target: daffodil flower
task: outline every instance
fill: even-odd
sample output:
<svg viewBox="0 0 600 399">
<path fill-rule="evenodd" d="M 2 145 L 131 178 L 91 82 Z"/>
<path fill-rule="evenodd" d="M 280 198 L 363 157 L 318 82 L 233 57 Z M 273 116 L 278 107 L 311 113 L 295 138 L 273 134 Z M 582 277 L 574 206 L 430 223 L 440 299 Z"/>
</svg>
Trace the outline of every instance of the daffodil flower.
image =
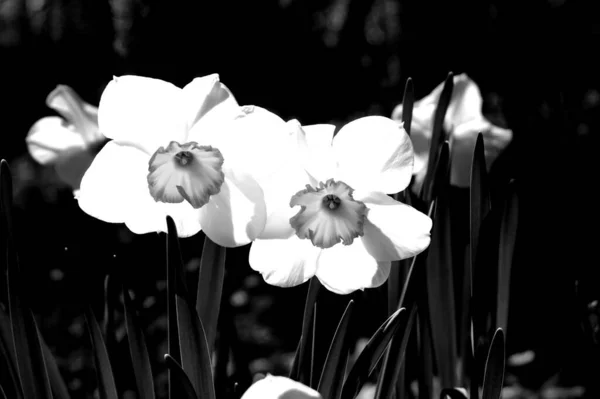
<svg viewBox="0 0 600 399">
<path fill-rule="evenodd" d="M 299 382 L 293 380 L 286 377 L 267 375 L 266 377 L 261 379 L 250 386 L 247 391 L 243 394 L 241 399 L 321 399 L 322 397 L 317 391 Z"/>
<path fill-rule="evenodd" d="M 70 185 L 76 192 L 79 188 L 82 177 L 92 162 L 99 146 L 107 139 L 100 133 L 98 125 L 98 109 L 82 100 L 78 94 L 70 87 L 65 85 L 58 85 L 46 98 L 47 106 L 58 112 L 62 117 L 52 116 L 41 118 L 30 129 L 26 138 L 26 142 L 29 152 L 35 161 L 43 165 L 54 165 L 56 171 L 61 180 Z"/>
<path fill-rule="evenodd" d="M 451 184 L 460 187 L 468 187 L 470 183 L 470 172 L 473 153 L 477 137 L 480 132 L 483 134 L 486 162 L 488 169 L 498 156 L 512 140 L 512 131 L 494 125 L 482 115 L 482 97 L 478 86 L 465 74 L 455 75 L 453 81 L 454 85 L 451 100 L 445 116 L 443 127 L 449 137 L 451 149 Z M 414 103 L 411 127 L 411 136 L 415 153 L 415 160 L 413 173 L 416 177 L 412 188 L 418 193 L 426 175 L 433 125 L 433 118 L 443 87 L 442 82 L 426 97 Z M 402 117 L 403 107 L 401 103 L 393 110 L 392 119 L 399 121 Z"/>
<path fill-rule="evenodd" d="M 269 215 L 265 229 L 252 244 L 249 260 L 252 268 L 260 272 L 267 283 L 283 287 L 296 286 L 315 276 L 330 290 L 336 293 L 345 294 L 361 289 L 379 286 L 387 279 L 392 261 L 415 256 L 429 246 L 432 221 L 428 216 L 388 196 L 407 187 L 412 176 L 413 153 L 411 141 L 405 131 L 395 122 L 388 118 L 373 116 L 358 119 L 346 125 L 333 137 L 335 127 L 331 125 L 297 126 L 297 160 L 303 167 L 301 173 L 288 174 L 288 180 L 282 180 L 276 185 L 264 185 Z"/>
<path fill-rule="evenodd" d="M 99 107 L 99 126 L 106 136 L 112 139 L 100 152 L 84 176 L 78 198 L 81 209 L 92 216 L 110 223 L 125 223 L 133 233 L 166 232 L 166 216 L 171 215 L 181 237 L 192 236 L 202 229 L 210 239 L 222 246 L 231 247 L 247 244 L 257 236 L 264 227 L 266 218 L 263 193 L 259 183 L 261 179 L 267 179 L 289 155 L 285 148 L 289 142 L 288 125 L 277 116 L 262 108 L 250 106 L 239 106 L 232 94 L 220 81 L 217 74 L 194 79 L 182 89 L 162 80 L 133 76 L 124 76 L 113 79 L 102 94 Z"/>
</svg>

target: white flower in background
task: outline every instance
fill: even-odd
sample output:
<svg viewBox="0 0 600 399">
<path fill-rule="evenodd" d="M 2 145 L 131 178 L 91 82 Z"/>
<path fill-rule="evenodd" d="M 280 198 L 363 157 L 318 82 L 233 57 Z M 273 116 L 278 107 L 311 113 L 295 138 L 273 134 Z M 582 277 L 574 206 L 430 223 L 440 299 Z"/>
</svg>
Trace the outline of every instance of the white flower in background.
<svg viewBox="0 0 600 399">
<path fill-rule="evenodd" d="M 26 140 L 29 152 L 35 161 L 43 165 L 54 165 L 56 171 L 61 180 L 70 185 L 76 191 L 80 188 L 81 178 L 92 162 L 99 146 L 106 140 L 98 128 L 98 109 L 82 100 L 73 89 L 65 85 L 58 85 L 46 98 L 47 106 L 58 112 L 62 117 L 56 116 L 49 116 L 40 119 L 31 127 L 27 135 Z"/>
<path fill-rule="evenodd" d="M 332 125 L 297 126 L 297 153 L 304 170 L 300 173 L 288 173 L 288 179 L 283 179 L 276 185 L 264 185 L 269 215 L 265 229 L 252 244 L 249 259 L 251 267 L 260 272 L 267 283 L 283 287 L 296 286 L 315 276 L 330 290 L 336 293 L 345 294 L 361 289 L 379 286 L 388 278 L 391 261 L 413 257 L 429 246 L 432 221 L 428 216 L 388 196 L 407 187 L 412 176 L 413 153 L 411 141 L 405 131 L 395 122 L 388 118 L 373 116 L 359 119 L 345 125 L 334 138 Z"/>
<path fill-rule="evenodd" d="M 265 378 L 261 379 L 250 386 L 247 391 L 243 394 L 241 399 L 322 399 L 322 396 L 315 390 L 303 384 L 286 377 L 267 375 Z"/>
<path fill-rule="evenodd" d="M 80 207 L 87 213 L 106 222 L 119 223 L 124 222 L 132 232 L 140 234 L 167 230 L 165 216 L 170 215 L 174 220 L 180 237 L 192 236 L 202 229 L 210 239 L 222 246 L 231 247 L 247 244 L 257 236 L 264 227 L 266 218 L 263 192 L 258 182 L 269 177 L 289 156 L 289 126 L 277 116 L 259 107 L 240 107 L 229 90 L 220 82 L 217 74 L 194 79 L 182 89 L 161 80 L 135 76 L 121 76 L 110 82 L 102 95 L 99 108 L 99 126 L 106 136 L 112 139 L 100 152 L 83 178 L 78 199 Z"/>
<path fill-rule="evenodd" d="M 451 100 L 445 116 L 443 128 L 449 135 L 451 154 L 451 184 L 460 187 L 468 187 L 470 183 L 470 175 L 473 152 L 479 131 L 483 134 L 486 162 L 488 169 L 512 139 L 512 131 L 494 125 L 482 115 L 482 97 L 478 86 L 466 74 L 454 75 L 454 85 Z M 426 97 L 414 103 L 411 127 L 411 134 L 415 155 L 414 171 L 415 179 L 413 190 L 419 192 L 426 173 L 431 141 L 434 114 L 443 88 L 442 82 Z M 394 110 L 391 117 L 395 120 L 401 121 L 403 108 L 401 103 Z"/>
</svg>

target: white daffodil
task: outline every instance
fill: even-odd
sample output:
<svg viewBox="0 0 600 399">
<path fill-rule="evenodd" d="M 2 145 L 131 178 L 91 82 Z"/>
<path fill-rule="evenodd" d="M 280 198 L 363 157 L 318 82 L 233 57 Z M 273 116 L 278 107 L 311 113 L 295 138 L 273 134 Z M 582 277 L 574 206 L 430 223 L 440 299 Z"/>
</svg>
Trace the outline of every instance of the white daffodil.
<svg viewBox="0 0 600 399">
<path fill-rule="evenodd" d="M 247 244 L 257 236 L 264 227 L 266 218 L 263 193 L 258 181 L 268 178 L 288 157 L 289 126 L 277 116 L 261 108 L 250 106 L 240 107 L 229 90 L 220 82 L 217 74 L 194 79 L 182 89 L 162 80 L 133 76 L 122 76 L 110 82 L 101 97 L 99 108 L 99 126 L 106 136 L 112 139 L 100 152 L 83 178 L 78 199 L 80 207 L 87 213 L 106 222 L 119 223 L 124 222 L 132 232 L 139 234 L 151 232 L 166 231 L 166 216 L 170 215 L 174 220 L 180 237 L 192 236 L 202 229 L 210 239 L 222 246 L 231 247 Z"/>
<path fill-rule="evenodd" d="M 82 100 L 73 89 L 65 85 L 58 85 L 46 98 L 47 106 L 58 112 L 62 117 L 52 116 L 41 118 L 30 129 L 27 135 L 26 140 L 29 152 L 36 161 L 43 165 L 54 165 L 56 171 L 61 180 L 70 185 L 76 192 L 79 188 L 82 177 L 92 162 L 99 146 L 105 141 L 105 137 L 101 134 L 98 125 L 98 109 Z"/>
<path fill-rule="evenodd" d="M 265 229 L 252 244 L 249 259 L 251 267 L 260 272 L 267 283 L 283 287 L 296 286 L 315 276 L 331 291 L 341 294 L 346 294 L 361 289 L 379 286 L 387 279 L 392 261 L 415 256 L 429 246 L 432 221 L 428 216 L 388 196 L 407 187 L 412 176 L 413 153 L 411 141 L 405 131 L 395 122 L 388 118 L 373 116 L 359 119 L 347 124 L 333 137 L 335 127 L 331 125 L 297 126 L 297 154 L 304 169 L 303 173 L 288 174 L 288 180 L 281 180 L 277 186 L 268 184 L 264 186 L 269 216 Z"/>
<path fill-rule="evenodd" d="M 478 86 L 465 74 L 455 75 L 453 80 L 454 84 L 451 100 L 445 116 L 443 128 L 449 135 L 451 150 L 451 184 L 460 187 L 468 187 L 470 183 L 470 175 L 473 153 L 478 133 L 483 133 L 486 162 L 488 169 L 498 156 L 512 140 L 512 131 L 494 125 L 482 115 L 482 97 Z M 413 188 L 416 192 L 420 191 L 426 173 L 433 127 L 433 118 L 443 87 L 442 82 L 426 97 L 414 103 L 411 127 L 411 134 L 415 155 L 415 160 L 413 173 L 415 177 Z M 391 117 L 395 120 L 401 121 L 403 108 L 401 103 L 394 110 Z"/>
<path fill-rule="evenodd" d="M 243 394 L 241 399 L 321 399 L 322 397 L 317 391 L 299 382 L 293 380 L 286 377 L 267 375 L 266 377 L 261 379 L 250 386 L 247 391 Z"/>
</svg>

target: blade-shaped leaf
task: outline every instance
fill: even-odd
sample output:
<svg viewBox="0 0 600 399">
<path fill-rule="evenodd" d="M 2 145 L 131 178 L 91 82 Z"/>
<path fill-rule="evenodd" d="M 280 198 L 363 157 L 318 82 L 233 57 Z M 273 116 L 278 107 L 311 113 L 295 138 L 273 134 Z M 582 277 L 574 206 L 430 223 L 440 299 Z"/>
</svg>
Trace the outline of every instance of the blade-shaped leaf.
<svg viewBox="0 0 600 399">
<path fill-rule="evenodd" d="M 94 356 L 95 365 L 98 382 L 98 387 L 100 399 L 118 399 L 117 391 L 111 366 L 106 348 L 100 327 L 95 317 L 91 308 L 88 308 L 85 313 L 85 317 L 91 339 Z"/>
<path fill-rule="evenodd" d="M 176 236 L 172 238 L 171 234 L 167 234 L 166 246 L 167 250 L 167 321 L 168 325 L 167 332 L 167 349 L 170 355 L 177 363 L 181 363 L 181 355 L 179 343 L 179 337 L 177 315 L 177 307 L 175 298 L 178 275 L 177 270 L 182 270 L 182 260 L 179 248 L 179 243 Z M 168 375 L 168 381 L 169 399 L 178 399 L 173 390 L 174 385 L 172 379 L 173 371 L 169 368 L 167 373 Z M 167 217 L 168 224 L 170 217 Z"/>
<path fill-rule="evenodd" d="M 196 310 L 189 300 L 189 296 L 182 276 L 183 268 L 176 227 L 172 218 L 167 215 L 167 221 L 169 244 L 168 248 L 169 254 L 169 277 L 174 279 L 174 289 L 180 352 L 183 369 L 186 373 L 199 397 L 209 399 L 215 399 L 215 393 L 210 354 L 204 328 Z"/>
<path fill-rule="evenodd" d="M 143 331 L 140 326 L 129 292 L 122 287 L 122 292 L 124 304 L 125 321 L 130 353 L 138 392 L 139 399 L 154 399 L 155 397 L 153 378 L 147 347 Z"/>
<path fill-rule="evenodd" d="M 449 72 L 444 84 L 434 115 L 432 133 L 429 152 L 429 156 L 426 175 L 423 182 L 421 198 L 428 204 L 432 199 L 432 183 L 435 176 L 434 169 L 438 161 L 440 151 L 442 145 L 446 139 L 443 127 L 444 119 L 452 97 L 453 87 L 453 73 Z"/>
<path fill-rule="evenodd" d="M 310 384 L 311 375 L 310 371 L 312 363 L 312 337 L 314 314 L 314 306 L 319 292 L 321 288 L 321 284 L 317 278 L 315 277 L 310 279 L 304 311 L 301 335 L 297 353 L 291 368 L 290 378 L 306 385 Z"/>
<path fill-rule="evenodd" d="M 427 252 L 426 265 L 426 289 L 428 297 L 428 313 L 430 317 L 430 324 L 435 357 L 442 386 L 447 387 L 457 386 L 457 377 L 456 373 L 457 365 L 456 330 L 456 316 L 454 286 L 454 275 L 452 265 L 452 247 L 450 219 L 449 186 L 448 171 L 446 167 L 442 182 L 446 184 L 440 184 L 440 193 L 436 201 L 433 226 L 431 234 L 431 242 Z"/>
<path fill-rule="evenodd" d="M 412 306 L 411 310 L 406 322 L 406 326 L 399 328 L 394 336 L 386 353 L 383 366 L 380 372 L 375 395 L 375 399 L 392 399 L 396 384 L 401 372 L 410 335 L 413 326 L 416 319 L 417 310 L 417 306 Z"/>
<path fill-rule="evenodd" d="M 342 383 L 345 375 L 346 368 L 349 352 L 350 341 L 349 327 L 352 317 L 354 301 L 350 300 L 338 325 L 328 353 L 318 386 L 318 390 L 321 394 L 323 398 L 334 399 L 338 399 L 341 394 Z"/>
<path fill-rule="evenodd" d="M 502 329 L 498 328 L 495 333 L 489 350 L 485 367 L 483 387 L 482 399 L 501 399 L 502 389 L 504 380 L 505 362 L 505 344 L 504 335 Z"/>
<path fill-rule="evenodd" d="M 406 324 L 407 313 L 405 308 L 401 308 L 389 317 L 378 329 L 371 338 L 359 356 L 349 373 L 344 383 L 341 398 L 346 399 L 352 399 L 356 396 L 363 385 L 364 384 L 382 356 L 390 341 L 396 332 L 401 326 Z"/>
<path fill-rule="evenodd" d="M 196 302 L 196 310 L 205 329 L 209 349 L 213 347 L 216 334 L 224 280 L 226 255 L 226 249 L 205 237 L 200 265 Z"/>
<path fill-rule="evenodd" d="M 7 375 L 9 382 L 1 381 L 4 385 L 7 394 L 18 399 L 24 398 L 19 379 L 17 367 L 16 358 L 12 336 L 12 329 L 10 319 L 7 313 L 0 306 L 0 361 L 4 361 L 5 370 L 8 371 Z"/>
<path fill-rule="evenodd" d="M 39 328 L 37 331 L 39 340 L 41 341 L 44 356 L 45 364 L 48 374 L 50 384 L 54 399 L 70 399 L 69 391 L 60 372 L 54 356 L 51 352 L 40 333 Z"/>
<path fill-rule="evenodd" d="M 517 231 L 518 221 L 518 198 L 514 180 L 509 185 L 509 192 L 503 208 L 501 226 L 500 241 L 499 245 L 497 307 L 496 325 L 506 334 L 509 304 L 511 270 Z"/>
<path fill-rule="evenodd" d="M 409 77 L 406 82 L 405 87 L 402 103 L 403 104 L 402 111 L 402 120 L 405 132 L 410 135 L 412 119 L 413 110 L 414 102 L 414 90 L 412 78 Z"/>
<path fill-rule="evenodd" d="M 4 390 L 0 384 L 0 399 L 7 399 L 7 397 L 4 391 Z"/>
<path fill-rule="evenodd" d="M 172 378 L 170 382 L 172 385 L 170 391 L 174 393 L 175 397 L 179 399 L 198 399 L 202 397 L 196 395 L 194 388 L 187 375 L 184 371 L 179 363 L 172 357 L 168 354 L 164 355 L 165 362 L 168 368 L 172 373 Z"/>
<path fill-rule="evenodd" d="M 18 259 L 12 238 L 9 234 L 7 247 L 8 277 L 8 292 L 12 337 L 18 374 L 24 398 L 52 398 L 51 388 L 46 368 L 41 344 L 37 332 L 37 328 L 34 317 L 30 310 L 22 301 L 23 283 L 18 266 Z"/>
</svg>

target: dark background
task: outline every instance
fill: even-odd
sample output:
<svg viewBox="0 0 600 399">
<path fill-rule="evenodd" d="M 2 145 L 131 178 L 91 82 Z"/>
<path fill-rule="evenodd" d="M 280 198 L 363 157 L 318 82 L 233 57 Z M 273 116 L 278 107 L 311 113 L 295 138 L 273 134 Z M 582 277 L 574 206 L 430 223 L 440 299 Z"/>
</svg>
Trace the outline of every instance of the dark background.
<svg viewBox="0 0 600 399">
<path fill-rule="evenodd" d="M 68 0 L 0 0 L 0 157 L 9 160 L 15 180 L 18 234 L 22 266 L 28 276 L 33 308 L 41 321 L 42 332 L 59 358 L 60 365 L 73 393 L 86 391 L 94 377 L 89 365 L 89 346 L 82 322 L 81 309 L 92 302 L 101 317 L 104 277 L 110 271 L 122 273 L 142 299 L 151 297 L 155 299 L 143 312 L 157 357 L 165 334 L 160 280 L 164 278 L 164 235 L 133 236 L 124 226 L 106 224 L 81 213 L 69 188 L 61 185 L 51 168 L 38 167 L 27 155 L 24 139 L 30 126 L 40 117 L 53 114 L 44 104 L 45 96 L 58 84 L 69 84 L 89 103 L 97 104 L 104 87 L 113 75 L 135 74 L 165 79 L 181 87 L 197 76 L 217 72 L 241 104 L 261 105 L 286 119 L 297 118 L 302 124 L 333 123 L 340 125 L 364 114 L 390 115 L 393 107 L 401 101 L 405 79 L 413 77 L 417 99 L 427 94 L 451 72 L 466 73 L 478 83 L 483 94 L 485 114 L 496 124 L 513 129 L 514 140 L 491 171 L 499 188 L 511 178 L 518 180 L 521 215 L 513 276 L 508 354 L 533 348 L 537 358 L 521 376 L 521 383 L 535 389 L 558 372 L 564 386 L 580 384 L 597 390 L 592 381 L 598 370 L 597 352 L 589 351 L 589 336 L 581 330 L 587 304 L 598 298 L 598 244 L 597 147 L 600 110 L 600 63 L 598 59 L 600 20 L 592 1 L 556 0 L 518 2 L 481 0 L 442 2 L 427 0 L 228 1 Z M 227 292 L 237 295 L 232 305 L 243 353 L 251 363 L 251 373 L 259 371 L 281 372 L 286 369 L 284 353 L 294 352 L 300 328 L 304 286 L 289 291 L 267 286 L 245 264 L 246 248 L 229 252 Z M 196 270 L 202 237 L 183 240 L 191 274 Z M 374 320 L 369 334 L 384 317 L 368 307 L 378 292 L 364 294 L 363 312 Z M 126 347 L 114 351 L 128 357 Z"/>
</svg>

